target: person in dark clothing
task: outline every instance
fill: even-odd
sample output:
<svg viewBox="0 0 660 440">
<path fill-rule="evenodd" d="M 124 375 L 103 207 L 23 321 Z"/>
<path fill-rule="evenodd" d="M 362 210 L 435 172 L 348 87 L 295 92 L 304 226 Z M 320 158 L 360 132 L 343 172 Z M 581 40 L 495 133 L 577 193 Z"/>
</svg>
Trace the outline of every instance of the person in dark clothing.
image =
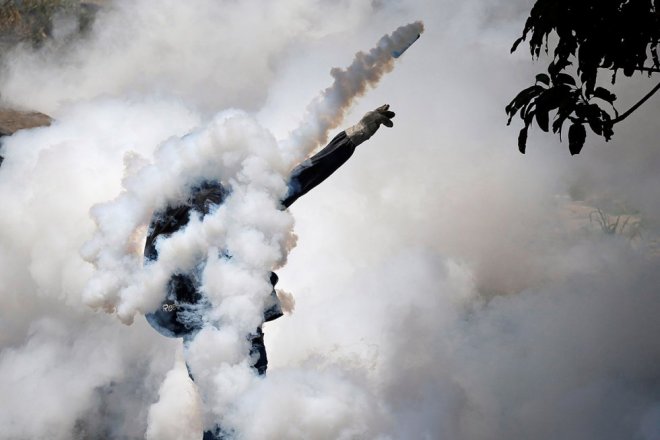
<svg viewBox="0 0 660 440">
<path fill-rule="evenodd" d="M 281 202 L 281 209 L 286 209 L 298 199 L 325 180 L 350 158 L 357 146 L 371 137 L 382 124 L 392 128 L 393 112 L 389 111 L 389 105 L 384 105 L 366 114 L 359 123 L 336 135 L 325 148 L 299 165 L 292 171 L 288 184 L 288 192 Z M 189 343 L 204 325 L 204 314 L 212 307 L 209 301 L 199 290 L 200 284 L 198 274 L 191 273 L 181 274 L 177 273 L 172 275 L 168 283 L 164 301 L 156 311 L 146 314 L 146 318 L 152 327 L 165 336 L 170 337 L 183 338 L 185 344 Z M 229 190 L 216 181 L 205 181 L 192 189 L 186 203 L 176 206 L 169 206 L 163 210 L 154 214 L 149 228 L 144 253 L 146 265 L 158 259 L 156 244 L 156 239 L 164 239 L 186 226 L 191 215 L 195 214 L 203 217 L 215 207 L 221 205 L 229 194 Z M 251 354 L 256 361 L 252 367 L 260 375 L 265 375 L 267 367 L 267 358 L 261 325 L 250 336 Z M 283 315 L 274 287 L 278 281 L 277 275 L 271 271 L 270 280 L 273 287 L 269 303 L 264 310 L 263 321 L 267 322 L 278 318 Z M 207 431 L 204 435 L 204 439 L 224 438 L 223 431 L 217 426 L 214 432 Z"/>
</svg>

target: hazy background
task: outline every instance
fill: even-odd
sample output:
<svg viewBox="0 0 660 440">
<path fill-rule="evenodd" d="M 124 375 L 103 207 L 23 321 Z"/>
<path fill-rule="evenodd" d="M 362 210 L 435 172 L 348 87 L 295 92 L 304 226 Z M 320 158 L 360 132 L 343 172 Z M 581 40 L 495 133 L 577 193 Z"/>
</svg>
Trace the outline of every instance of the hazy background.
<svg viewBox="0 0 660 440">
<path fill-rule="evenodd" d="M 357 102 L 343 127 L 356 123 L 364 112 L 388 102 L 397 113 L 394 129 L 381 128 L 335 175 L 291 207 L 298 241 L 277 285 L 295 296 L 294 313 L 264 326 L 270 362 L 268 377 L 234 404 L 234 424 L 239 438 L 392 439 L 660 439 L 660 276 L 657 121 L 660 103 L 656 97 L 619 125 L 609 144 L 591 135 L 580 156 L 570 157 L 566 143 L 533 129 L 525 157 L 517 152 L 518 127 L 507 127 L 504 106 L 543 69 L 543 62 L 532 63 L 523 47 L 512 56 L 508 50 L 522 29 L 531 1 L 279 1 L 108 1 L 86 39 L 67 41 L 64 19 L 61 37 L 36 50 L 23 46 L 4 56 L 0 85 L 2 105 L 46 112 L 56 120 L 51 127 L 23 131 L 3 140 L 0 179 L 0 439 L 139 438 L 192 439 L 201 437 L 198 401 L 180 360 L 179 341 L 161 337 L 139 317 L 131 327 L 83 305 L 81 293 L 93 270 L 78 254 L 95 229 L 88 208 L 117 196 L 129 151 L 150 159 L 158 145 L 172 136 L 181 136 L 230 107 L 252 113 L 281 140 L 298 124 L 308 103 L 331 82 L 329 68 L 347 66 L 356 51 L 370 49 L 382 35 L 414 20 L 424 20 L 426 31 L 375 89 Z M 652 86 L 642 77 L 622 82 L 618 90 L 623 110 Z M 620 234 L 604 234 L 592 213 L 597 209 L 629 224 Z"/>
</svg>

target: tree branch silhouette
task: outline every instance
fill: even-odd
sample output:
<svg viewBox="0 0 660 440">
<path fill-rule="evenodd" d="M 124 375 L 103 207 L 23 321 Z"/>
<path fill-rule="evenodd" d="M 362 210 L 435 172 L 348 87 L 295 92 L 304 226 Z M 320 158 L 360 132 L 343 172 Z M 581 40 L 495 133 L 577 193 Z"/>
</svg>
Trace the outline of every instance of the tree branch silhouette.
<svg viewBox="0 0 660 440">
<path fill-rule="evenodd" d="M 613 125 L 625 119 L 642 105 L 652 96 L 660 89 L 660 82 L 655 87 L 628 110 L 616 118 L 611 121 L 612 126 Z"/>
<path fill-rule="evenodd" d="M 531 56 L 537 60 L 543 53 L 552 57 L 546 72 L 538 74 L 534 85 L 523 90 L 506 106 L 508 125 L 517 114 L 524 124 L 518 138 L 518 148 L 525 154 L 528 128 L 535 122 L 544 132 L 550 129 L 561 138 L 564 125 L 568 124 L 569 152 L 579 154 L 585 141 L 587 129 L 609 141 L 613 135 L 613 127 L 638 109 L 660 89 L 660 84 L 654 87 L 628 110 L 620 115 L 616 108 L 616 94 L 597 83 L 604 70 L 612 73 L 612 86 L 616 81 L 618 71 L 628 78 L 639 72 L 648 73 L 649 77 L 660 72 L 660 9 L 658 0 L 579 0 L 535 0 L 520 37 L 515 41 L 511 50 L 515 51 L 521 42 L 528 40 Z"/>
</svg>

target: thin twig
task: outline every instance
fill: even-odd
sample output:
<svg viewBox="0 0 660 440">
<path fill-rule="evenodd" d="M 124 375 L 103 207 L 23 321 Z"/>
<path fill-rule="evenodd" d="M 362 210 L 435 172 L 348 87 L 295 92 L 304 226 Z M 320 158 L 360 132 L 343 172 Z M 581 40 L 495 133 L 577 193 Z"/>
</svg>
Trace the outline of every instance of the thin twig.
<svg viewBox="0 0 660 440">
<path fill-rule="evenodd" d="M 654 94 L 660 89 L 660 83 L 658 83 L 653 89 L 638 102 L 625 112 L 618 117 L 609 122 L 613 125 L 623 120 L 632 113 L 636 110 L 650 98 Z"/>
<path fill-rule="evenodd" d="M 636 70 L 653 73 L 660 73 L 660 69 L 658 68 L 644 67 L 640 67 L 642 68 L 637 68 Z"/>
</svg>

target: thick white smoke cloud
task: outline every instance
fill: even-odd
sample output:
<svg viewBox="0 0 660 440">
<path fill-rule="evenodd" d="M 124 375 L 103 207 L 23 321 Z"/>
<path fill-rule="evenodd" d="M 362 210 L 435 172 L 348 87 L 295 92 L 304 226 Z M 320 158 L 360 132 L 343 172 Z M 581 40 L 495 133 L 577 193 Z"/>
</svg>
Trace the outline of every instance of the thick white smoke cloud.
<svg viewBox="0 0 660 440">
<path fill-rule="evenodd" d="M 97 269 L 88 283 L 83 295 L 87 304 L 116 314 L 123 322 L 131 324 L 137 312 L 146 313 L 158 308 L 172 273 L 187 273 L 203 262 L 201 289 L 210 301 L 213 309 L 206 316 L 214 325 L 201 331 L 187 347 L 186 357 L 209 413 L 207 427 L 220 422 L 226 427 L 225 415 L 248 390 L 253 378 L 250 368 L 248 336 L 260 326 L 262 313 L 270 292 L 270 270 L 283 265 L 294 239 L 291 216 L 278 208 L 286 193 L 286 177 L 296 162 L 286 161 L 273 137 L 246 115 L 234 110 L 220 114 L 208 125 L 181 138 L 168 141 L 156 150 L 154 164 L 146 164 L 124 179 L 124 191 L 116 200 L 92 207 L 91 213 L 97 225 L 97 233 L 84 247 L 81 255 Z M 420 22 L 397 29 L 391 36 L 384 36 L 368 55 L 360 53 L 347 71 L 334 70 L 335 84 L 324 92 L 309 108 L 301 129 L 293 133 L 287 145 L 289 154 L 301 161 L 312 147 L 326 140 L 328 131 L 338 125 L 345 110 L 356 96 L 362 95 L 368 85 L 375 85 L 382 75 L 393 67 L 393 54 L 404 50 L 424 30 Z M 134 252 L 133 240 L 148 224 L 152 213 L 184 202 L 189 188 L 208 180 L 221 181 L 231 192 L 221 207 L 201 220 L 193 218 L 185 228 L 165 241 L 158 242 L 159 256 L 157 261 L 142 267 L 140 252 Z M 218 256 L 229 251 L 232 258 Z"/>
<path fill-rule="evenodd" d="M 89 305 L 115 311 L 124 322 L 131 323 L 136 312 L 149 312 L 159 304 L 168 279 L 173 272 L 190 271 L 208 251 L 211 256 L 223 249 L 232 249 L 232 264 L 244 269 L 269 268 L 280 264 L 284 257 L 292 222 L 288 215 L 277 209 L 277 203 L 286 193 L 285 173 L 288 169 L 277 153 L 277 145 L 271 135 L 241 112 L 232 111 L 220 114 L 206 127 L 165 143 L 156 151 L 154 163 L 145 165 L 124 179 L 124 191 L 116 200 L 93 207 L 91 213 L 98 226 L 98 231 L 83 249 L 83 256 L 99 269 L 89 282 L 84 296 Z M 144 233 L 153 212 L 186 200 L 189 188 L 205 180 L 221 180 L 233 190 L 225 204 L 203 221 L 192 219 L 190 225 L 159 246 L 159 260 L 143 269 L 141 252 L 132 252 L 131 240 L 140 232 Z M 223 270 L 208 271 L 211 279 Z M 239 293 L 224 290 L 226 295 L 233 296 Z M 214 291 L 211 280 L 205 284 Z M 254 233 L 266 235 L 253 239 Z"/>
<path fill-rule="evenodd" d="M 564 146 L 538 132 L 531 138 L 527 156 L 517 154 L 514 130 L 505 127 L 503 105 L 542 68 L 507 52 L 522 26 L 527 3 L 495 1 L 406 5 L 396 2 L 289 2 L 264 8 L 256 2 L 119 2 L 102 15 L 91 38 L 61 52 L 14 53 L 0 81 L 5 102 L 50 113 L 57 120 L 51 127 L 21 132 L 3 141 L 0 174 L 0 267 L 2 311 L 0 315 L 0 438 L 200 438 L 202 429 L 197 396 L 176 353 L 181 343 L 159 336 L 140 318 L 130 327 L 86 307 L 84 289 L 94 273 L 78 252 L 93 236 L 95 227 L 89 209 L 122 193 L 122 181 L 142 196 L 128 217 L 107 223 L 119 230 L 149 220 L 143 206 L 163 206 L 186 184 L 185 173 L 171 176 L 171 186 L 137 185 L 142 167 L 196 137 L 207 137 L 186 147 L 212 162 L 227 120 L 212 115 L 231 106 L 257 112 L 261 124 L 282 138 L 299 126 L 308 102 L 329 85 L 328 69 L 350 63 L 356 50 L 370 48 L 380 36 L 403 23 L 424 19 L 426 32 L 389 75 L 348 113 L 346 126 L 385 101 L 397 112 L 394 129 L 382 128 L 338 173 L 282 214 L 284 224 L 295 218 L 298 244 L 280 274 L 280 286 L 296 295 L 296 313 L 264 326 L 271 368 L 266 379 L 255 379 L 247 367 L 227 368 L 246 354 L 238 332 L 208 332 L 188 354 L 197 366 L 212 362 L 227 371 L 200 372 L 201 393 L 222 388 L 208 407 L 245 438 L 481 438 L 654 439 L 660 437 L 660 411 L 658 323 L 657 225 L 657 131 L 651 121 L 659 112 L 653 101 L 620 129 L 612 143 L 590 143 L 579 158 L 570 158 Z M 615 206 L 642 220 L 642 237 L 608 236 L 588 220 L 590 210 Z M 262 155 L 276 143 L 248 117 L 233 111 L 240 139 L 262 139 L 253 146 Z M 247 247 L 246 263 L 267 264 L 278 257 Z M 127 294 L 116 298 L 128 300 L 127 316 L 150 305 Z M 636 83 L 621 96 L 632 100 L 644 90 Z M 197 224 L 201 242 L 219 232 Z M 217 229 L 232 224 L 218 212 Z M 236 311 L 256 308 L 236 303 Z"/>
</svg>

